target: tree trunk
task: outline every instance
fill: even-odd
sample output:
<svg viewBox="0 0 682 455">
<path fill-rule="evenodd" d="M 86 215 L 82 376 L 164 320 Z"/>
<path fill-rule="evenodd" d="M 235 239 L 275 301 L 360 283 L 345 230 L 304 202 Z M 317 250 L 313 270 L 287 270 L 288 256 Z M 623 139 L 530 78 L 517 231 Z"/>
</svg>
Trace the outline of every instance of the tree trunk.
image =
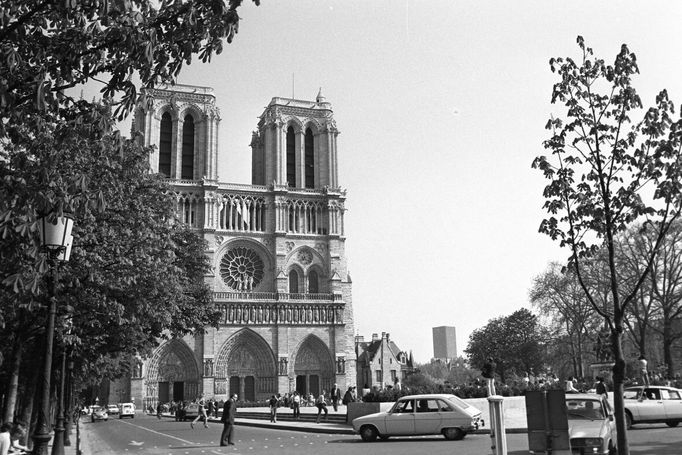
<svg viewBox="0 0 682 455">
<path fill-rule="evenodd" d="M 30 431 L 26 432 L 30 435 L 33 434 L 34 426 L 33 418 L 35 415 L 33 409 L 35 402 L 34 398 L 37 387 L 38 375 L 34 374 L 30 374 L 27 379 L 27 385 L 24 391 L 22 410 L 20 420 L 26 423 L 26 428 Z M 29 448 L 32 448 L 33 442 L 31 437 L 27 437 L 26 444 Z"/>
<path fill-rule="evenodd" d="M 673 375 L 674 368 L 673 364 L 672 347 L 674 341 L 672 334 L 672 325 L 670 319 L 667 317 L 664 318 L 663 337 L 664 361 L 667 368 L 666 375 L 671 378 Z"/>
<path fill-rule="evenodd" d="M 628 455 L 630 454 L 628 445 L 623 396 L 625 372 L 625 361 L 622 348 L 622 336 L 623 332 L 622 321 L 622 315 L 616 315 L 617 321 L 612 332 L 612 345 L 615 361 L 613 368 L 613 380 L 614 412 L 616 420 L 617 438 L 618 455 Z"/>
<path fill-rule="evenodd" d="M 14 422 L 14 415 L 17 399 L 17 395 L 18 389 L 20 368 L 22 359 L 22 342 L 19 340 L 15 340 L 12 352 L 11 370 L 9 373 L 9 379 L 4 410 L 3 411 L 3 422 Z"/>
</svg>

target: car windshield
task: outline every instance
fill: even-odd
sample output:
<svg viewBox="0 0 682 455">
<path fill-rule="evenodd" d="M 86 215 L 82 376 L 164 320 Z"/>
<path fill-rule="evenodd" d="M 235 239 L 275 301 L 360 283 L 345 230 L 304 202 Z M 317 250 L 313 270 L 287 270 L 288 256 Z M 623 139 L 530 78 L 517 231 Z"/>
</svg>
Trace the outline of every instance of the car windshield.
<svg viewBox="0 0 682 455">
<path fill-rule="evenodd" d="M 604 413 L 600 402 L 596 400 L 570 399 L 566 401 L 568 420 L 584 419 L 595 420 L 604 419 Z"/>
</svg>

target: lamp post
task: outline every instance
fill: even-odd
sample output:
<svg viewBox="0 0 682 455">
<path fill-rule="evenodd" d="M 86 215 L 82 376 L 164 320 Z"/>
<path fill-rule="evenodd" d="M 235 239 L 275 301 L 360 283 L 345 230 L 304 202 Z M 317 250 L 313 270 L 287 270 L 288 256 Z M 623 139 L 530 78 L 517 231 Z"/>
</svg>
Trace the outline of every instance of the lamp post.
<svg viewBox="0 0 682 455">
<path fill-rule="evenodd" d="M 67 362 L 67 355 L 68 347 L 66 341 L 71 334 L 72 323 L 70 315 L 64 323 L 66 330 L 66 336 L 63 345 L 62 360 L 60 372 L 60 379 L 58 403 L 56 418 L 56 424 L 54 430 L 54 438 L 51 455 L 64 455 L 64 446 L 70 445 L 70 441 L 67 445 L 68 434 L 65 431 L 65 422 L 67 413 L 65 403 L 65 389 Z"/>
<path fill-rule="evenodd" d="M 50 288 L 49 308 L 46 328 L 45 355 L 43 371 L 40 412 L 39 410 L 35 431 L 32 437 L 34 444 L 34 455 L 47 455 L 47 447 L 51 438 L 49 425 L 50 403 L 50 390 L 54 329 L 57 306 L 58 265 L 60 261 L 68 261 L 71 252 L 73 219 L 67 216 L 55 216 L 53 217 L 44 217 L 39 220 L 40 239 L 42 248 L 48 253 L 52 270 L 52 282 Z"/>
</svg>

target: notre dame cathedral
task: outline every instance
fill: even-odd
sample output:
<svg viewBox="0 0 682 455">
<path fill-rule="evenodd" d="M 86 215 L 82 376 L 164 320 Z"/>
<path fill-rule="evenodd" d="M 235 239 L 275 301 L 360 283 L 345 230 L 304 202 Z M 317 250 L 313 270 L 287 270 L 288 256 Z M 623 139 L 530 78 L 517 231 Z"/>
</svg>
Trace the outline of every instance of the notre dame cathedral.
<svg viewBox="0 0 682 455">
<path fill-rule="evenodd" d="M 145 145 L 155 147 L 150 157 L 151 170 L 166 175 L 174 188 L 177 217 L 207 239 L 212 274 L 206 277 L 222 315 L 219 329 L 208 328 L 206 333 L 166 341 L 148 358 L 140 360 L 130 380 L 110 385 L 109 402 L 132 400 L 139 408 L 162 402 L 194 399 L 199 393 L 221 400 L 236 392 L 243 401 L 263 400 L 273 394 L 297 391 L 315 395 L 337 383 L 342 389 L 355 384 L 356 370 L 351 282 L 347 269 L 344 232 L 345 190 L 340 187 L 338 173 L 337 130 L 330 103 L 319 93 L 314 102 L 274 97 L 265 109 L 252 136 L 252 185 L 222 183 L 217 173 L 219 156 L 218 143 L 219 112 L 212 88 L 177 85 L 147 91 L 145 103 L 136 109 L 133 128 L 143 134 Z"/>
</svg>

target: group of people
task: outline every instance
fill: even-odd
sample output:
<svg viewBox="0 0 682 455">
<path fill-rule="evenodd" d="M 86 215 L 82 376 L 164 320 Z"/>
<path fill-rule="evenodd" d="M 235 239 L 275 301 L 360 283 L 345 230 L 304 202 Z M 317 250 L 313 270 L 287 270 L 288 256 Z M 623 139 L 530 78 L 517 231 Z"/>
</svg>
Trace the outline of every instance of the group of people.
<svg viewBox="0 0 682 455">
<path fill-rule="evenodd" d="M 0 455 L 5 455 L 12 454 L 17 455 L 29 453 L 29 450 L 25 444 L 26 442 L 26 428 L 24 424 L 20 422 L 13 423 L 5 422 L 0 427 Z"/>
<path fill-rule="evenodd" d="M 270 422 L 277 422 L 277 415 L 279 407 L 287 407 L 292 409 L 294 420 L 300 420 L 300 408 L 303 406 L 315 406 L 318 410 L 316 423 L 319 423 L 323 413 L 325 422 L 329 411 L 327 407 L 329 402 L 336 413 L 340 403 L 346 405 L 351 402 L 358 401 L 356 389 L 354 386 L 349 387 L 344 395 L 335 383 L 329 394 L 324 390 L 316 397 L 311 394 L 307 397 L 302 395 L 297 391 L 283 395 L 277 394 L 273 394 L 267 402 L 270 412 Z"/>
</svg>

